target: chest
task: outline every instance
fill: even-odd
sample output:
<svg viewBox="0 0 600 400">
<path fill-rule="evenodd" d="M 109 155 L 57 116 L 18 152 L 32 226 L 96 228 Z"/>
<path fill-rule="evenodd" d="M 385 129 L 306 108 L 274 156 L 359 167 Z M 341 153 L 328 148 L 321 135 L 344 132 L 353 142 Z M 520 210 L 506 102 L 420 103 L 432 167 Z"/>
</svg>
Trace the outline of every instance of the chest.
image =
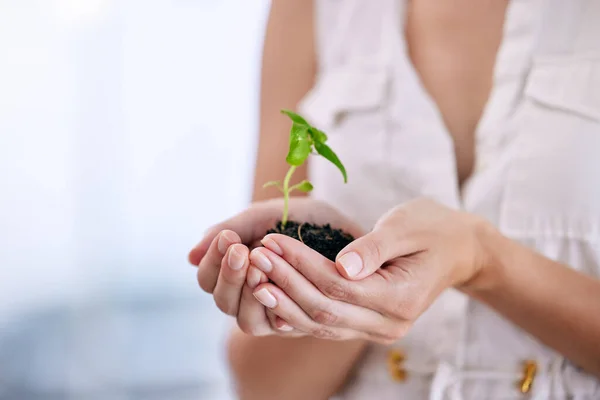
<svg viewBox="0 0 600 400">
<path fill-rule="evenodd" d="M 504 192 L 504 204 L 489 205 L 498 209 L 507 224 L 519 231 L 517 223 L 531 227 L 549 220 L 572 226 L 574 219 L 557 216 L 569 209 L 582 210 L 582 219 L 597 209 L 592 204 L 600 204 L 600 194 L 590 190 L 589 177 L 597 178 L 600 158 L 589 153 L 596 151 L 600 116 L 600 52 L 596 16 L 600 14 L 600 1 L 590 0 L 566 3 L 557 0 L 505 2 L 502 8 L 497 1 L 475 10 L 464 0 L 423 0 L 370 2 L 329 0 L 319 3 L 321 71 L 316 86 L 302 102 L 303 111 L 328 133 L 340 155 L 350 166 L 355 185 L 364 176 L 366 185 L 378 184 L 381 190 L 376 193 L 383 207 L 417 195 L 434 197 L 451 206 L 461 206 L 457 186 L 461 161 L 478 154 L 477 166 L 473 178 L 485 171 L 498 171 L 477 178 L 472 203 L 480 202 L 492 186 Z M 450 120 L 462 125 L 469 115 L 475 115 L 479 125 L 476 136 L 472 129 L 448 129 Z M 492 81 L 479 102 L 472 102 L 470 86 L 482 81 Z M 478 104 L 481 112 L 472 114 L 477 107 L 463 107 L 456 113 L 449 111 L 455 104 Z M 487 69 L 477 70 L 465 77 L 463 72 L 467 65 L 485 65 Z M 423 49 L 424 54 L 411 54 L 411 47 Z M 500 157 L 510 168 L 499 168 Z M 479 122 L 483 105 L 487 109 Z"/>
<path fill-rule="evenodd" d="M 449 135 L 457 146 L 459 128 L 451 130 L 447 111 L 444 116 L 443 95 L 433 95 L 425 80 L 440 80 L 433 86 L 459 85 L 460 72 L 426 73 L 436 63 L 420 61 L 399 42 L 390 47 L 383 27 L 390 9 L 372 10 L 377 2 L 355 2 L 357 9 L 342 32 L 348 46 L 331 43 L 323 36 L 324 52 L 331 63 L 325 66 L 318 85 L 304 103 L 306 112 L 328 131 L 333 146 L 346 164 L 351 181 L 348 185 L 341 184 L 335 170 L 324 164 L 314 168 L 316 195 L 341 208 L 345 214 L 359 217 L 368 228 L 390 207 L 414 197 L 429 196 L 453 207 L 461 207 L 492 220 L 506 235 L 529 246 L 544 255 L 586 273 L 600 277 L 600 65 L 600 2 L 596 0 L 575 0 L 511 1 L 503 30 L 501 45 L 487 62 L 493 72 L 472 72 L 479 79 L 493 73 L 494 85 L 487 95 L 486 109 L 477 129 L 476 148 L 481 162 L 463 192 L 462 203 L 457 193 Z M 457 362 L 456 368 L 494 375 L 514 370 L 519 373 L 523 360 L 535 359 L 540 368 L 531 398 L 596 398 L 598 383 L 562 363 L 556 368 L 552 367 L 561 356 L 538 343 L 482 305 L 476 304 L 465 318 L 465 336 L 458 340 L 445 333 L 449 344 L 461 343 L 460 357 L 450 350 L 447 359 Z M 429 43 L 440 41 L 446 46 L 459 46 L 453 53 L 430 46 L 427 57 L 462 70 L 470 59 L 473 65 L 488 47 L 461 37 L 464 21 L 453 28 L 457 35 L 445 37 L 432 26 L 423 32 L 427 25 L 407 9 L 402 38 L 411 48 L 417 39 Z M 359 371 L 355 393 L 371 385 L 380 398 L 410 397 L 408 384 L 382 383 L 381 376 L 387 376 L 385 352 L 381 357 Z M 519 378 L 499 379 L 486 377 L 461 382 L 465 399 L 496 399 L 517 398 L 514 383 Z M 443 339 L 415 334 L 426 343 L 414 355 L 416 361 L 439 357 L 432 350 Z M 426 333 L 451 330 L 436 315 L 423 328 Z M 451 86 L 447 103 L 468 101 L 456 96 L 457 86 Z M 453 2 L 462 11 L 477 5 L 457 0 Z M 414 341 L 397 344 L 410 353 Z M 429 385 L 425 382 L 421 393 L 411 397 L 426 397 Z M 412 66 L 417 70 L 421 85 L 416 85 Z M 466 52 L 456 60 L 451 57 L 457 50 Z M 342 4 L 337 0 L 329 0 L 321 4 Z M 444 303 L 442 316 L 451 315 Z M 436 104 L 427 101 L 423 87 Z M 445 127 L 439 122 L 438 113 L 443 115 Z M 328 21 L 341 13 L 330 12 Z M 388 49 L 398 56 L 390 60 Z M 409 383 L 417 380 L 409 372 Z M 372 46 L 381 39 L 381 48 Z M 333 49 L 344 49 L 342 56 Z"/>
<path fill-rule="evenodd" d="M 444 0 L 412 0 L 407 3 L 405 18 L 405 34 L 410 58 L 424 87 L 435 102 L 454 143 L 457 173 L 461 184 L 472 173 L 475 156 L 475 132 L 491 91 L 496 57 L 502 39 L 503 25 L 508 0 L 494 1 Z"/>
</svg>

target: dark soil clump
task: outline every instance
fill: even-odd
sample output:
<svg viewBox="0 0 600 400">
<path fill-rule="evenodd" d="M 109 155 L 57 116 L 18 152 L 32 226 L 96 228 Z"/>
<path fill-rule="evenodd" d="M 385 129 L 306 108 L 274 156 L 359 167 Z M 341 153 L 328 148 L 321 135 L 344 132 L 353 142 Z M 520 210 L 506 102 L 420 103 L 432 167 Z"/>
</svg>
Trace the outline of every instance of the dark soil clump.
<svg viewBox="0 0 600 400">
<path fill-rule="evenodd" d="M 338 253 L 345 247 L 354 240 L 353 236 L 339 229 L 334 229 L 328 224 L 321 226 L 308 223 L 304 223 L 300 224 L 294 221 L 287 221 L 285 229 L 281 230 L 281 220 L 276 223 L 277 229 L 271 229 L 266 233 L 276 233 L 283 234 L 301 241 L 306 245 L 330 260 L 334 262 Z"/>
</svg>

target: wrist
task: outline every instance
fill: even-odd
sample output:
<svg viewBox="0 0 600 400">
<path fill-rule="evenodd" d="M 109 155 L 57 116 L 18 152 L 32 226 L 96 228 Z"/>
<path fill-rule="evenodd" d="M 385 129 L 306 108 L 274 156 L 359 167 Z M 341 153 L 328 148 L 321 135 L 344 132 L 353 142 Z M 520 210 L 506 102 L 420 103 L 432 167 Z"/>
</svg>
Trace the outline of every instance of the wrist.
<svg viewBox="0 0 600 400">
<path fill-rule="evenodd" d="M 496 227 L 488 221 L 481 219 L 475 226 L 475 236 L 477 239 L 477 246 L 479 250 L 479 254 L 476 258 L 476 265 L 475 272 L 471 278 L 460 288 L 463 292 L 476 297 L 480 297 L 484 293 L 497 290 L 501 286 L 504 267 L 507 264 L 506 259 L 511 253 L 511 242 L 508 238 L 504 237 Z"/>
</svg>

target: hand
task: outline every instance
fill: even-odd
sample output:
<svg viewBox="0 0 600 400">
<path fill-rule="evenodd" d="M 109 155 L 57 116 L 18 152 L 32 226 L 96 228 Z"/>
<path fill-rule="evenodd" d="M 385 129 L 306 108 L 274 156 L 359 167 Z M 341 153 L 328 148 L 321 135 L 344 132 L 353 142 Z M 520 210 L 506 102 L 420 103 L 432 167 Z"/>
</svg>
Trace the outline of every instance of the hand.
<svg viewBox="0 0 600 400">
<path fill-rule="evenodd" d="M 371 232 L 350 244 L 339 253 L 336 261 L 339 272 L 348 279 L 359 280 L 379 270 L 382 265 L 410 263 L 416 260 L 421 260 L 415 271 L 410 271 L 430 282 L 439 281 L 439 286 L 444 288 L 463 285 L 476 276 L 487 263 L 487 253 L 482 241 L 483 234 L 490 230 L 491 225 L 477 216 L 451 209 L 427 198 L 422 198 L 403 204 L 392 209 L 380 218 Z M 432 276 L 425 276 L 426 271 Z"/>
<path fill-rule="evenodd" d="M 203 239 L 189 254 L 189 260 L 194 265 L 198 265 L 198 281 L 202 289 L 211 294 L 220 310 L 237 318 L 238 324 L 243 331 L 255 335 L 264 335 L 289 331 L 290 328 L 277 319 L 272 312 L 265 313 L 265 308 L 252 296 L 252 289 L 259 284 L 267 281 L 267 277 L 256 268 L 249 268 L 248 256 L 249 252 L 248 246 L 255 248 L 269 229 L 273 228 L 282 215 L 283 203 L 281 199 L 263 202 L 257 203 L 238 215 L 211 228 Z M 290 219 L 319 224 L 329 223 L 357 237 L 363 232 L 358 227 L 331 207 L 321 202 L 306 198 L 291 198 L 290 203 Z"/>
<path fill-rule="evenodd" d="M 429 200 L 417 200 L 396 208 L 380 219 L 373 231 L 350 244 L 338 256 L 337 263 L 333 263 L 299 242 L 281 235 L 269 235 L 263 239 L 264 248 L 254 249 L 250 256 L 252 264 L 263 271 L 274 283 L 261 283 L 254 291 L 255 296 L 276 315 L 297 331 L 323 338 L 338 339 L 365 339 L 385 343 L 392 343 L 404 335 L 411 325 L 446 288 L 454 286 L 463 287 L 470 285 L 486 264 L 486 251 L 478 238 L 488 225 L 477 217 L 449 209 Z"/>
</svg>

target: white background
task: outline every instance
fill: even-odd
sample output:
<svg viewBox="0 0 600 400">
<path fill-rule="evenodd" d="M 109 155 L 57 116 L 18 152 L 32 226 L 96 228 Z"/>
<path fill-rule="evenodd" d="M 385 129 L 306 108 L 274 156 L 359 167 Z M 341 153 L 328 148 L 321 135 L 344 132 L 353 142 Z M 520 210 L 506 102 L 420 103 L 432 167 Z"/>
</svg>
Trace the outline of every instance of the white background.
<svg viewBox="0 0 600 400">
<path fill-rule="evenodd" d="M 189 303 L 198 312 L 185 319 L 200 332 L 208 332 L 190 353 L 208 355 L 196 362 L 205 366 L 199 370 L 211 378 L 223 379 L 223 363 L 217 359 L 227 323 L 213 308 L 210 297 L 202 294 L 197 286 L 194 269 L 186 264 L 187 252 L 209 225 L 243 208 L 248 201 L 255 145 L 259 65 L 267 0 L 0 0 L 0 332 L 15 329 L 32 314 L 57 306 L 76 319 L 89 308 L 119 313 L 115 300 L 172 298 Z"/>
</svg>

